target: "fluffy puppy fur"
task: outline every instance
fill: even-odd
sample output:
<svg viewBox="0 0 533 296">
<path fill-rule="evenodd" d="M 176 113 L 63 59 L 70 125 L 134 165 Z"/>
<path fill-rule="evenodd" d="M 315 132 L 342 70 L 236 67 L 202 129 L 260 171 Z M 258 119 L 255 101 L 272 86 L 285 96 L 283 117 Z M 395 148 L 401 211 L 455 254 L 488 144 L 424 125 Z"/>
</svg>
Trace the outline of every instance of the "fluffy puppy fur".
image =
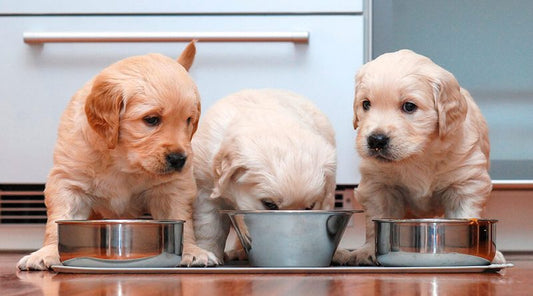
<svg viewBox="0 0 533 296">
<path fill-rule="evenodd" d="M 196 247 L 192 221 L 192 205 L 196 195 L 196 185 L 193 177 L 191 139 L 196 130 L 200 114 L 200 99 L 196 86 L 187 72 L 193 61 L 195 53 L 195 44 L 190 43 L 177 61 L 158 54 L 130 57 L 109 66 L 90 81 L 74 95 L 60 121 L 57 141 L 54 153 L 54 165 L 47 180 L 45 192 L 48 219 L 43 248 L 19 260 L 18 268 L 22 270 L 44 270 L 55 264 L 59 264 L 57 229 L 56 221 L 68 219 L 107 218 L 135 218 L 148 211 L 155 219 L 185 219 L 183 259 L 182 264 L 204 265 L 212 254 Z"/>
<path fill-rule="evenodd" d="M 374 227 L 372 219 L 378 218 L 431 217 L 443 215 L 448 218 L 478 218 L 492 189 L 491 180 L 488 173 L 490 149 L 487 124 L 479 109 L 467 91 L 461 88 L 452 74 L 434 63 L 428 58 L 408 50 L 402 50 L 392 53 L 387 53 L 368 63 L 361 68 L 356 77 L 353 126 L 357 129 L 356 148 L 361 157 L 360 169 L 361 181 L 354 194 L 366 212 L 366 244 L 351 254 L 349 263 L 361 265 L 375 264 Z M 495 261 L 502 262 L 504 257 L 498 252 Z"/>
<path fill-rule="evenodd" d="M 222 99 L 211 108 L 202 120 L 198 131 L 193 140 L 195 176 L 197 180 L 199 195 L 196 201 L 194 217 L 196 234 L 198 245 L 214 253 L 221 263 L 223 259 L 226 240 L 230 229 L 230 220 L 224 215 L 218 213 L 219 209 L 259 210 L 320 209 L 332 209 L 334 201 L 336 158 L 334 131 L 327 117 L 305 98 L 290 92 L 279 90 L 244 90 Z M 237 251 L 232 254 L 243 254 Z"/>
</svg>

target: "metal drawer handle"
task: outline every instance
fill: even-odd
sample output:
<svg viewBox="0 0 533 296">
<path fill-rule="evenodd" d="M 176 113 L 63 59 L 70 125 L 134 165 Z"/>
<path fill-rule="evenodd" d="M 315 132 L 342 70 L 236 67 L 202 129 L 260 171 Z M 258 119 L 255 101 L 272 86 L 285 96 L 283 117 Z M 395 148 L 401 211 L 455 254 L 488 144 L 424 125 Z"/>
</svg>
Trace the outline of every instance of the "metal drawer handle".
<svg viewBox="0 0 533 296">
<path fill-rule="evenodd" d="M 23 38 L 25 43 L 33 44 L 52 43 L 67 43 L 90 42 L 188 42 L 194 39 L 201 42 L 279 42 L 308 43 L 309 39 L 309 32 L 301 31 L 303 32 L 23 32 Z"/>
<path fill-rule="evenodd" d="M 533 189 L 533 180 L 492 180 L 493 189 L 506 190 L 529 190 Z"/>
</svg>

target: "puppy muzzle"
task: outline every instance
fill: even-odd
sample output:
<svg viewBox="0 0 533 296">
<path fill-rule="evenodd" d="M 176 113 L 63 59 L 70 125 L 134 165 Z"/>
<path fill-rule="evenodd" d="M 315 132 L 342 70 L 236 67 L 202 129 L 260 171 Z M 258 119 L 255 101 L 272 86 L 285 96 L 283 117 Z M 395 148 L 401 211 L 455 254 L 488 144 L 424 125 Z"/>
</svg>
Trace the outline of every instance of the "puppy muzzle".
<svg viewBox="0 0 533 296">
<path fill-rule="evenodd" d="M 382 133 L 371 133 L 367 138 L 367 143 L 368 151 L 369 155 L 378 159 L 388 161 L 392 159 L 389 152 L 389 148 L 390 138 L 386 135 Z"/>
<path fill-rule="evenodd" d="M 185 164 L 187 159 L 186 155 L 182 153 L 170 153 L 166 155 L 166 161 L 167 169 L 170 170 L 181 171 Z"/>
<path fill-rule="evenodd" d="M 367 141 L 369 149 L 376 151 L 386 150 L 389 144 L 389 138 L 387 135 L 380 133 L 374 133 L 370 135 L 369 135 L 367 139 Z"/>
</svg>

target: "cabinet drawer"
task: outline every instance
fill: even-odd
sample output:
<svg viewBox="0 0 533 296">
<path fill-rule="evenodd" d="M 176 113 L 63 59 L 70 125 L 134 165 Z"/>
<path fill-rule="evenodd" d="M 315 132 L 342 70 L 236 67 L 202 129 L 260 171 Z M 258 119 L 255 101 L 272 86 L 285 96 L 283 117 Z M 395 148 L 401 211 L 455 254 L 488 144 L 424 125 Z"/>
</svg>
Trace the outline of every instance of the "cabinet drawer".
<svg viewBox="0 0 533 296">
<path fill-rule="evenodd" d="M 88 1 L 71 1 L 51 0 L 29 1 L 1 0 L 0 5 L 0 14 L 127 14 L 131 13 L 150 14 L 189 13 L 318 13 L 358 13 L 362 12 L 362 0 L 331 0 L 325 1 L 319 0 L 297 1 L 275 0 L 268 1 L 252 0 L 236 0 L 218 1 L 214 0 L 202 1 L 178 1 L 172 0 L 150 1 L 129 1 L 125 0 L 109 1 L 100 0 Z"/>
<path fill-rule="evenodd" d="M 226 95 L 244 88 L 279 88 L 288 89 L 305 95 L 314 101 L 330 118 L 336 130 L 338 153 L 338 184 L 356 184 L 359 180 L 356 154 L 353 143 L 355 133 L 352 128 L 353 76 L 363 61 L 363 16 L 351 15 L 313 16 L 125 16 L 121 17 L 101 16 L 57 17 L 48 16 L 0 17 L 3 45 L 0 49 L 0 58 L 3 66 L 0 71 L 3 82 L 0 88 L 0 108 L 5 112 L 0 119 L 2 139 L 0 150 L 0 183 L 43 183 L 52 165 L 52 157 L 58 122 L 63 110 L 75 91 L 107 65 L 128 56 L 157 52 L 176 58 L 187 43 L 166 42 L 102 43 L 58 43 L 28 44 L 23 42 L 23 34 L 30 32 L 230 32 L 238 31 L 255 32 L 309 32 L 308 43 L 278 42 L 198 42 L 197 47 L 197 57 L 190 73 L 199 86 L 204 112 L 217 100 Z"/>
</svg>

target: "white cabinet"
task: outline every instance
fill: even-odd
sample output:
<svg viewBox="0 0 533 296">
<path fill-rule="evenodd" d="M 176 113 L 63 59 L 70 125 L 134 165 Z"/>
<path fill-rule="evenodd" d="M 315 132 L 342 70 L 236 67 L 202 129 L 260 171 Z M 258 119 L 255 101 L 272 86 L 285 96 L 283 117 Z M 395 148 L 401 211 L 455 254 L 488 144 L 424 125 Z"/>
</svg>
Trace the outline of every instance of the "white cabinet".
<svg viewBox="0 0 533 296">
<path fill-rule="evenodd" d="M 337 180 L 339 184 L 357 184 L 359 179 L 352 124 L 352 107 L 355 71 L 363 64 L 363 20 L 361 0 L 260 1 L 256 0 L 220 1 L 213 0 L 185 1 L 166 0 L 158 1 L 136 1 L 116 0 L 73 1 L 57 0 L 25 1 L 1 0 L 0 5 L 0 37 L 2 41 L 0 48 L 0 111 L 0 184 L 43 184 L 52 165 L 52 157 L 59 118 L 74 92 L 106 66 L 125 57 L 157 52 L 176 58 L 185 46 L 185 42 L 81 43 L 58 43 L 28 44 L 23 41 L 24 33 L 64 32 L 68 33 L 85 32 L 107 33 L 111 32 L 148 33 L 171 32 L 175 33 L 258 32 L 309 33 L 308 43 L 280 42 L 201 42 L 197 43 L 197 55 L 191 73 L 199 87 L 204 112 L 221 97 L 244 88 L 285 88 L 305 95 L 311 99 L 328 115 L 336 130 L 339 163 Z M 0 250 L 40 248 L 44 225 L 13 225 L 0 223 Z M 361 234 L 352 235 L 355 230 L 351 226 L 342 245 L 353 247 L 358 246 Z"/>
<path fill-rule="evenodd" d="M 300 93 L 310 98 L 328 115 L 336 130 L 338 153 L 338 184 L 356 184 L 359 180 L 357 158 L 353 143 L 355 136 L 352 126 L 352 111 L 354 75 L 363 62 L 363 16 L 357 12 L 324 14 L 281 14 L 249 15 L 245 14 L 165 15 L 8 15 L 0 16 L 1 37 L 0 58 L 1 64 L 0 105 L 3 115 L 0 119 L 0 183 L 44 183 L 48 172 L 52 165 L 52 156 L 58 122 L 62 112 L 75 91 L 107 65 L 129 56 L 157 52 L 176 58 L 187 43 L 182 42 L 86 43 L 58 43 L 28 44 L 23 42 L 23 33 L 48 32 L 205 32 L 309 32 L 309 43 L 277 42 L 202 42 L 197 43 L 197 56 L 191 72 L 198 85 L 204 110 L 221 97 L 244 88 L 284 88 Z M 8 13 L 27 12 L 12 1 L 2 1 L 0 12 Z M 45 12 L 64 12 L 63 8 L 58 7 Z M 12 4 L 16 9 L 7 10 L 6 3 Z"/>
<path fill-rule="evenodd" d="M 0 5 L 0 14 L 45 14 L 49 13 L 58 14 L 129 14 L 133 13 L 140 14 L 196 13 L 200 14 L 223 13 L 244 13 L 248 14 L 259 13 L 345 13 L 362 12 L 362 0 L 314 0 L 300 1 L 272 0 L 268 1 L 260 0 L 196 0 L 192 1 L 160 0 L 156 1 L 148 0 L 138 0 L 134 1 L 126 0 L 104 0 L 82 1 L 56 0 L 23 1 L 17 0 L 1 0 Z"/>
</svg>

